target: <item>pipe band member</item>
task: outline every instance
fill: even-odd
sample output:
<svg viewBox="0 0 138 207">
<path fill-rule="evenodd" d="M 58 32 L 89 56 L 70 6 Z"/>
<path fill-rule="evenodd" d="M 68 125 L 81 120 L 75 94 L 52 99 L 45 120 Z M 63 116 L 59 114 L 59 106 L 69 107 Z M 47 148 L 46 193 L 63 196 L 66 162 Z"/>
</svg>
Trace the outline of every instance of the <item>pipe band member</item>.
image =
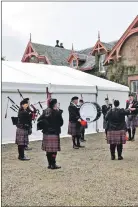
<svg viewBox="0 0 138 207">
<path fill-rule="evenodd" d="M 129 141 L 134 141 L 136 130 L 137 125 L 138 127 L 138 115 L 137 117 L 138 111 L 138 102 L 134 100 L 134 98 L 133 94 L 130 93 L 129 96 L 129 100 L 127 100 L 126 107 L 126 109 L 130 109 L 131 110 L 131 114 L 127 116 L 127 120 L 126 121 L 127 125 L 127 129 L 129 137 Z"/>
<path fill-rule="evenodd" d="M 18 151 L 19 155 L 18 159 L 21 160 L 25 161 L 26 160 L 31 160 L 25 156 L 24 153 L 25 145 L 26 147 L 29 143 L 28 134 L 29 136 L 29 131 L 31 127 L 32 124 L 31 113 L 28 113 L 27 109 L 28 107 L 28 101 L 24 100 L 20 102 L 20 107 L 18 115 L 18 120 L 16 134 L 16 140 L 15 142 L 18 146 Z"/>
<path fill-rule="evenodd" d="M 114 103 L 114 108 L 109 111 L 108 112 L 105 118 L 108 122 L 107 135 L 107 143 L 110 144 L 111 159 L 114 160 L 115 160 L 115 150 L 117 146 L 118 158 L 118 160 L 122 160 L 123 158 L 122 156 L 123 144 L 127 143 L 126 142 L 126 127 L 125 116 L 130 114 L 130 111 L 128 110 L 122 109 L 124 108 L 119 108 L 119 104 L 120 104 L 118 100 L 115 100 Z"/>
<path fill-rule="evenodd" d="M 81 126 L 81 130 L 80 128 L 81 132 L 81 140 L 80 138 L 81 142 L 86 142 L 85 137 L 85 128 L 86 128 L 88 127 Z M 81 98 L 79 101 L 79 109 L 84 103 L 84 102 Z"/>
<path fill-rule="evenodd" d="M 107 98 L 105 98 L 105 105 L 102 106 L 103 120 L 103 129 L 105 129 L 105 133 L 107 138 L 107 126 L 108 124 L 106 120 L 105 121 L 105 117 L 108 111 L 112 108 L 112 104 L 109 103 L 109 99 Z"/>
<path fill-rule="evenodd" d="M 62 167 L 56 165 L 56 161 L 57 151 L 61 151 L 60 144 L 60 139 L 61 127 L 63 124 L 62 111 L 57 109 L 57 100 L 55 99 L 51 99 L 49 102 L 49 107 L 43 111 L 43 113 L 38 120 L 38 121 L 42 120 L 43 122 L 43 129 L 42 131 L 43 135 L 42 146 L 42 150 L 46 151 L 46 154 L 48 162 L 48 169 L 58 169 Z"/>
<path fill-rule="evenodd" d="M 33 112 L 30 108 L 30 103 L 29 98 L 25 98 L 22 100 L 27 101 L 28 105 L 27 109 L 26 110 L 30 115 L 31 117 Z M 29 134 L 27 135 L 31 135 L 32 133 L 32 123 L 29 130 Z M 25 150 L 32 150 L 32 148 L 31 148 L 26 145 L 25 148 Z M 30 112 L 31 112 L 31 113 L 30 114 Z M 28 137 L 28 139 L 29 139 L 29 138 Z"/>
<path fill-rule="evenodd" d="M 81 129 L 81 119 L 79 111 L 79 108 L 77 107 L 78 101 L 79 98 L 76 96 L 72 98 L 71 101 L 71 102 L 68 108 L 69 114 L 69 119 L 68 134 L 72 136 L 73 146 L 74 149 L 79 149 L 79 147 L 84 147 L 80 145 Z M 76 140 L 77 138 L 77 142 L 76 144 Z"/>
</svg>

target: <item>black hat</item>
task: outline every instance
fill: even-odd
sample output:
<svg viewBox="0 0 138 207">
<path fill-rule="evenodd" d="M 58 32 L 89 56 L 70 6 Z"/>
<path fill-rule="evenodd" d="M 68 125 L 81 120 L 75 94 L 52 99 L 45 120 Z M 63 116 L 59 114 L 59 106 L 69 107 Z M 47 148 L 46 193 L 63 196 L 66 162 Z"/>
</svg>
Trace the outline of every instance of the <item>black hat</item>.
<svg viewBox="0 0 138 207">
<path fill-rule="evenodd" d="M 28 101 L 27 100 L 23 100 L 20 102 L 20 106 L 26 104 L 28 104 Z"/>
<path fill-rule="evenodd" d="M 77 100 L 80 99 L 76 96 L 72 97 L 71 101 Z"/>
<path fill-rule="evenodd" d="M 129 97 L 132 96 L 134 96 L 133 93 L 129 93 Z"/>
<path fill-rule="evenodd" d="M 51 99 L 49 102 L 49 108 L 53 108 L 56 103 L 57 105 L 57 99 Z"/>
<path fill-rule="evenodd" d="M 29 101 L 29 98 L 26 98 L 22 100 Z"/>
</svg>

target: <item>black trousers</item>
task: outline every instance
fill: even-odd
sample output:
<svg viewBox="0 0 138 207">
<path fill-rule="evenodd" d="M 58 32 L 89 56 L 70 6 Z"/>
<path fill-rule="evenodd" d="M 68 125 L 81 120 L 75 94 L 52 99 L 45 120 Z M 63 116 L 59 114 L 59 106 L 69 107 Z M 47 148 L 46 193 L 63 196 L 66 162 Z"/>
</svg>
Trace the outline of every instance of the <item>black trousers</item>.
<svg viewBox="0 0 138 207">
<path fill-rule="evenodd" d="M 136 131 L 136 128 L 132 128 L 132 132 L 130 127 L 129 129 L 127 129 L 129 137 L 129 141 L 130 140 L 134 139 Z"/>
<path fill-rule="evenodd" d="M 19 158 L 24 158 L 24 150 L 25 146 L 23 145 L 18 145 L 18 148 Z"/>
<path fill-rule="evenodd" d="M 85 130 L 85 128 L 82 128 L 81 133 L 81 140 L 84 140 Z"/>
<path fill-rule="evenodd" d="M 118 157 L 121 157 L 123 148 L 123 145 L 121 144 L 115 145 L 117 144 L 110 144 L 110 151 L 112 156 L 115 156 L 115 151 L 117 147 Z"/>
<path fill-rule="evenodd" d="M 72 136 L 73 145 L 76 146 L 80 146 L 80 137 L 82 136 L 77 135 L 76 136 Z M 76 142 L 77 140 L 77 144 Z"/>
<path fill-rule="evenodd" d="M 54 166 L 56 164 L 56 160 L 57 152 L 46 152 L 47 159 L 48 161 L 48 165 L 50 166 Z"/>
</svg>

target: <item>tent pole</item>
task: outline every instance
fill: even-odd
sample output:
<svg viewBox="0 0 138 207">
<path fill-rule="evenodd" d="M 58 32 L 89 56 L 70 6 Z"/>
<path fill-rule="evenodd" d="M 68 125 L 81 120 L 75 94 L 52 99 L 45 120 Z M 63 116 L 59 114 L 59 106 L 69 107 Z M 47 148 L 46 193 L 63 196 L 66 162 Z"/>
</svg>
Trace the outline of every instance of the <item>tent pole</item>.
<svg viewBox="0 0 138 207">
<path fill-rule="evenodd" d="M 96 102 L 97 104 L 98 92 L 98 86 L 96 84 Z M 96 120 L 96 132 L 98 133 L 99 132 L 98 125 L 98 120 Z"/>
</svg>

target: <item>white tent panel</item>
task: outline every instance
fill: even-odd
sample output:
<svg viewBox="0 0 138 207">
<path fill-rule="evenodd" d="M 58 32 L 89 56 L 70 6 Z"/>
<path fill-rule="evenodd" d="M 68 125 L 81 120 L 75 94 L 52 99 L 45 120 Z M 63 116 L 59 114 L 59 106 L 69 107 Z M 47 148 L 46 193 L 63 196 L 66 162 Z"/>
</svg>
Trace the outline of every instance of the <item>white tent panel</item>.
<svg viewBox="0 0 138 207">
<path fill-rule="evenodd" d="M 123 108 L 127 97 L 129 91 L 128 87 L 117 84 L 76 70 L 68 67 L 28 63 L 14 62 L 3 61 L 2 66 L 2 143 L 14 142 L 15 136 L 16 127 L 12 125 L 11 116 L 16 116 L 16 113 L 9 109 L 7 119 L 5 119 L 6 104 L 7 100 L 7 96 L 9 96 L 19 105 L 21 99 L 17 91 L 18 88 L 22 92 L 24 97 L 29 97 L 33 104 L 39 101 L 45 101 L 42 105 L 46 109 L 46 87 L 48 87 L 51 93 L 53 98 L 57 98 L 63 110 L 64 125 L 62 128 L 62 136 L 67 136 L 68 126 L 68 108 L 71 98 L 75 95 L 81 98 L 81 94 L 83 95 L 84 101 L 88 101 L 92 102 L 96 100 L 96 85 L 98 88 L 98 94 L 97 101 L 101 107 L 104 103 L 104 100 L 108 93 L 110 100 L 115 99 L 119 99 Z M 40 131 L 36 131 L 36 122 L 33 127 L 33 132 L 31 136 L 30 135 L 30 140 L 38 140 L 42 138 L 42 135 Z M 86 132 L 88 133 L 92 133 L 96 132 L 96 122 L 90 124 Z M 103 129 L 102 116 L 98 121 L 98 128 L 101 132 Z M 41 110 L 40 106 L 38 104 L 36 107 Z"/>
</svg>

